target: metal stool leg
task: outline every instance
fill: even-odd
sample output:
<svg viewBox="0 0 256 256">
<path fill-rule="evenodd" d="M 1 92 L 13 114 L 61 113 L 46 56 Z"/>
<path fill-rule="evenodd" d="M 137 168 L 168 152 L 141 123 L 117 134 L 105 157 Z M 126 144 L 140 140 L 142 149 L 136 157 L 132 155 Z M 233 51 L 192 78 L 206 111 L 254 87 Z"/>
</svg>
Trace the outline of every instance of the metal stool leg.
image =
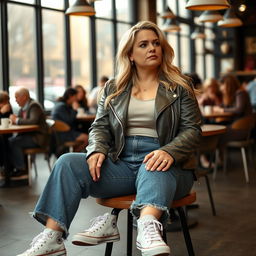
<svg viewBox="0 0 256 256">
<path fill-rule="evenodd" d="M 205 177 L 206 184 L 207 186 L 208 194 L 211 206 L 213 216 L 217 216 L 216 215 L 215 205 L 213 199 L 210 185 L 207 173 L 204 177 Z"/>
<path fill-rule="evenodd" d="M 127 256 L 132 256 L 132 252 L 133 238 L 133 218 L 132 213 L 131 215 L 129 208 L 127 211 Z"/>
<path fill-rule="evenodd" d="M 112 252 L 113 244 L 113 242 L 108 243 L 106 245 L 105 252 L 105 256 L 111 256 Z M 118 220 L 118 216 L 120 212 L 122 209 L 120 209 L 114 208 L 111 213 L 112 215 L 116 215 L 117 217 Z"/>
<path fill-rule="evenodd" d="M 176 208 L 178 212 L 180 217 L 180 221 L 182 226 L 183 233 L 185 240 L 187 248 L 188 254 L 190 256 L 195 256 L 191 239 L 189 231 L 187 224 L 186 216 L 185 215 L 184 211 L 182 207 L 177 207 L 179 208 Z"/>
</svg>

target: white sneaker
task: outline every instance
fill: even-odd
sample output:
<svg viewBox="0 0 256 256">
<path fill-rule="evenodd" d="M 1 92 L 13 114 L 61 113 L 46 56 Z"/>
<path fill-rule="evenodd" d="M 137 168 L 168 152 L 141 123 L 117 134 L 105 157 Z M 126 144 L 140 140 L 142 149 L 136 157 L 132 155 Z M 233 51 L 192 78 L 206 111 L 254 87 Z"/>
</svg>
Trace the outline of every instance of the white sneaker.
<svg viewBox="0 0 256 256">
<path fill-rule="evenodd" d="M 31 247 L 23 253 L 16 256 L 66 256 L 66 250 L 63 241 L 62 236 L 62 232 L 55 231 L 47 228 L 44 231 L 34 238 L 31 244 Z"/>
<path fill-rule="evenodd" d="M 115 242 L 120 240 L 120 237 L 119 232 L 117 226 L 117 219 L 116 215 L 112 215 L 108 213 L 107 213 L 102 216 L 99 216 L 95 218 L 90 221 L 92 223 L 89 229 L 87 229 L 84 231 L 73 236 L 72 243 L 76 245 L 85 246 L 95 245 L 106 242 Z"/>
<path fill-rule="evenodd" d="M 137 221 L 138 225 L 137 224 L 138 230 L 137 240 L 136 244 L 138 249 L 142 251 L 142 256 L 154 256 L 158 255 L 165 256 L 170 255 L 170 249 L 168 245 L 163 241 L 162 236 L 162 232 L 163 228 L 162 225 L 154 216 L 150 215 L 145 215 Z"/>
</svg>

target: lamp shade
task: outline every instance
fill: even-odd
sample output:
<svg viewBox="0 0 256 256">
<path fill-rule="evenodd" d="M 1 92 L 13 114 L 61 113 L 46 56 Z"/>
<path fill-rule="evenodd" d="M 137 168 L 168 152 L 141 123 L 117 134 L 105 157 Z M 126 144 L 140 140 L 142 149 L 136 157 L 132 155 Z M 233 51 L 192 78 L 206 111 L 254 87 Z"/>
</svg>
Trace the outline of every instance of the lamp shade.
<svg viewBox="0 0 256 256">
<path fill-rule="evenodd" d="M 241 20 L 241 19 L 238 18 L 235 13 L 233 8 L 229 8 L 231 9 L 228 9 L 225 13 L 223 17 L 223 20 L 218 21 L 217 25 L 221 27 L 227 27 L 225 28 L 231 27 L 235 27 L 242 26 L 243 24 Z"/>
<path fill-rule="evenodd" d="M 226 9 L 230 7 L 230 5 L 227 0 L 189 0 L 187 3 L 185 8 L 191 10 L 203 11 L 206 10 L 217 10 Z"/>
<path fill-rule="evenodd" d="M 169 7 L 167 7 L 164 12 L 163 11 L 160 15 L 161 18 L 166 18 L 164 19 L 171 18 L 172 19 L 176 17 L 172 11 Z"/>
<path fill-rule="evenodd" d="M 196 39 L 205 39 L 206 37 L 205 33 L 203 32 L 203 28 L 201 27 L 197 27 L 191 35 L 191 39 L 195 40 Z"/>
<path fill-rule="evenodd" d="M 199 17 L 199 22 L 211 22 L 213 23 L 223 19 L 222 15 L 217 11 L 207 10 L 209 11 L 204 11 Z"/>
<path fill-rule="evenodd" d="M 168 18 L 167 20 L 166 18 L 166 21 L 163 26 L 162 29 L 165 32 L 177 32 L 181 30 L 180 26 L 178 24 L 176 19 L 172 19 Z"/>
<path fill-rule="evenodd" d="M 67 15 L 74 15 L 87 16 L 91 16 L 95 15 L 95 11 L 93 7 L 85 0 L 76 0 L 74 4 L 67 9 L 65 13 Z"/>
</svg>

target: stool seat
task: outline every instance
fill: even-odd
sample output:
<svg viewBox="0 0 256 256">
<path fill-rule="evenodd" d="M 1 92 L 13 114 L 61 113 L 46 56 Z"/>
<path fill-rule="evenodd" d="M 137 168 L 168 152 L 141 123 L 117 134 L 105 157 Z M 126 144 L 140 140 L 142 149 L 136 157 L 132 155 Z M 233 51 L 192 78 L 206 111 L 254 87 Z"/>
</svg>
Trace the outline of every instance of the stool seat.
<svg viewBox="0 0 256 256">
<path fill-rule="evenodd" d="M 35 148 L 29 148 L 22 151 L 26 154 L 35 154 L 44 153 L 48 152 L 48 149 L 44 148 L 40 148 L 39 147 Z"/>
<path fill-rule="evenodd" d="M 96 202 L 100 205 L 107 207 L 113 208 L 112 213 L 118 217 L 120 211 L 126 208 L 127 212 L 127 247 L 126 256 L 132 256 L 132 238 L 133 218 L 131 214 L 129 209 L 132 203 L 136 199 L 136 194 L 130 194 L 130 195 L 108 198 L 96 198 Z M 189 194 L 182 198 L 178 200 L 173 200 L 172 204 L 169 208 L 174 208 L 178 211 L 183 232 L 187 248 L 188 254 L 190 256 L 194 256 L 194 252 L 187 224 L 186 216 L 183 207 L 191 204 L 196 201 L 196 192 L 190 192 Z M 106 244 L 105 256 L 111 256 L 112 252 L 113 242 L 110 242 Z M 163 233 L 163 238 L 165 241 L 167 240 L 165 227 Z"/>
<path fill-rule="evenodd" d="M 131 194 L 133 195 L 128 195 L 124 196 L 109 198 L 97 198 L 96 201 L 100 205 L 112 208 L 125 209 L 129 209 L 130 206 L 135 199 L 136 195 L 137 194 Z M 171 208 L 175 208 L 180 207 L 191 204 L 196 201 L 196 192 L 192 192 L 186 196 L 185 197 L 178 200 L 173 200 L 171 207 Z"/>
</svg>

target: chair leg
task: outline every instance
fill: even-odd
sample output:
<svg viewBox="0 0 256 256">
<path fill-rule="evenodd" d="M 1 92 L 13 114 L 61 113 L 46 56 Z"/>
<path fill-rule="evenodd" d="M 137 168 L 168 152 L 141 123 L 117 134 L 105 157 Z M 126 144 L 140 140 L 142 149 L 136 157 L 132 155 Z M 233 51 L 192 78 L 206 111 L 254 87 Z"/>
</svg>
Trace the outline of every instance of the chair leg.
<svg viewBox="0 0 256 256">
<path fill-rule="evenodd" d="M 208 194 L 209 198 L 212 211 L 213 216 L 217 216 L 216 215 L 215 205 L 213 200 L 212 193 L 209 180 L 208 175 L 203 176 L 205 177 L 206 185 L 207 186 Z"/>
<path fill-rule="evenodd" d="M 195 255 L 194 252 L 189 231 L 187 224 L 187 220 L 183 209 L 182 207 L 179 207 L 175 209 L 177 209 L 180 217 L 180 221 L 182 226 L 183 233 L 187 248 L 188 254 L 189 256 L 193 256 Z"/>
<path fill-rule="evenodd" d="M 213 172 L 213 180 L 217 179 L 216 178 L 218 166 L 219 158 L 219 151 L 220 150 L 216 149 L 215 154 L 215 164 Z"/>
<path fill-rule="evenodd" d="M 113 242 L 110 242 L 106 244 L 105 252 L 105 256 L 111 256 L 112 252 L 113 244 Z M 120 209 L 114 208 L 111 213 L 112 214 L 117 216 L 117 220 L 118 218 L 118 216 L 119 214 L 122 209 Z"/>
<path fill-rule="evenodd" d="M 127 256 L 132 256 L 132 252 L 133 238 L 133 218 L 132 213 L 131 215 L 129 208 L 127 211 Z"/>
<path fill-rule="evenodd" d="M 245 149 L 243 146 L 241 149 L 242 158 L 243 160 L 244 170 L 246 183 L 249 183 L 249 178 L 248 169 L 246 156 Z"/>
<path fill-rule="evenodd" d="M 31 155 L 29 154 L 27 155 L 28 167 L 28 181 L 30 187 L 32 183 L 32 168 L 31 159 Z"/>
<path fill-rule="evenodd" d="M 50 155 L 49 157 L 48 153 L 45 154 L 45 159 L 47 162 L 49 170 L 49 172 L 51 172 L 51 168 L 50 159 Z"/>
<path fill-rule="evenodd" d="M 33 155 L 32 157 L 32 161 L 34 164 L 35 174 L 36 178 L 38 175 L 36 161 L 36 155 Z"/>
<path fill-rule="evenodd" d="M 223 154 L 223 170 L 224 174 L 226 174 L 227 168 L 227 159 L 228 155 L 227 152 L 227 148 L 225 148 Z"/>
</svg>

